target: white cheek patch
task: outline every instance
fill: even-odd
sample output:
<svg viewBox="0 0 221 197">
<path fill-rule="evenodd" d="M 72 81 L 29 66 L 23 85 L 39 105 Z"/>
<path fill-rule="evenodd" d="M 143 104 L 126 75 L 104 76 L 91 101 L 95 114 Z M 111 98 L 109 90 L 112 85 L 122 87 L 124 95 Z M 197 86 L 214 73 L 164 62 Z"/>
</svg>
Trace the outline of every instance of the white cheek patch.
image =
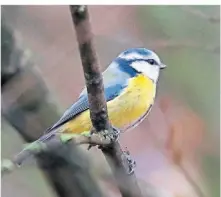
<svg viewBox="0 0 221 197">
<path fill-rule="evenodd" d="M 159 68 L 160 67 L 151 65 L 144 61 L 136 61 L 132 63 L 131 66 L 139 72 L 143 73 L 145 75 L 151 79 L 156 83 L 158 79 L 159 75 Z"/>
</svg>

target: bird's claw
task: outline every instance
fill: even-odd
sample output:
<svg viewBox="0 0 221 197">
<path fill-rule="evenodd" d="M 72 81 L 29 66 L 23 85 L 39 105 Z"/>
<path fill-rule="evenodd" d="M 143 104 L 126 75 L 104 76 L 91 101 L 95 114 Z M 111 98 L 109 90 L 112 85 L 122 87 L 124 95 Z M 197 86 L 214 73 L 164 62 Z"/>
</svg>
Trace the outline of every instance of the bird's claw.
<svg viewBox="0 0 221 197">
<path fill-rule="evenodd" d="M 99 132 L 100 135 L 106 139 L 109 138 L 111 142 L 115 142 L 119 140 L 120 132 L 120 130 L 118 128 L 114 127 L 112 127 L 113 131 L 112 129 L 112 132 L 111 132 L 107 130 L 106 130 Z M 103 146 L 99 146 L 98 148 L 104 148 Z"/>
<path fill-rule="evenodd" d="M 97 133 L 100 137 L 102 139 L 110 139 L 112 142 L 120 140 L 119 139 L 119 137 L 121 132 L 118 128 L 114 127 L 111 128 L 113 128 L 113 132 L 111 132 L 107 130 L 99 131 L 101 132 Z M 97 132 L 93 129 L 92 129 L 90 133 L 90 137 L 91 136 L 95 133 Z M 89 145 L 88 147 L 88 151 L 89 150 L 93 147 L 97 145 Z M 103 148 L 105 148 L 101 145 L 98 146 L 99 149 Z"/>
<path fill-rule="evenodd" d="M 112 129 L 113 127 L 113 136 L 112 136 L 114 141 L 118 141 L 120 136 L 120 132 L 121 133 L 120 129 L 117 128 L 113 126 Z"/>
</svg>

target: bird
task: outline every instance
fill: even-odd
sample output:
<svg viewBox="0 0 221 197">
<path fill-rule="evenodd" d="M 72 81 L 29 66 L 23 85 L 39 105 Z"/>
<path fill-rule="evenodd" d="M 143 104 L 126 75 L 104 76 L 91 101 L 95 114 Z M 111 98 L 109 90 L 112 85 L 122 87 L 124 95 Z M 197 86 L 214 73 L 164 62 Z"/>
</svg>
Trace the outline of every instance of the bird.
<svg viewBox="0 0 221 197">
<path fill-rule="evenodd" d="M 161 69 L 166 68 L 166 65 L 162 63 L 158 55 L 152 50 L 145 48 L 129 48 L 118 55 L 110 64 L 102 74 L 104 87 L 104 93 L 107 105 L 108 114 L 110 122 L 113 127 L 117 128 L 124 132 L 139 125 L 150 112 L 155 101 L 158 81 Z M 85 87 L 80 94 L 77 100 L 68 108 L 57 122 L 49 128 L 47 130 L 46 134 L 40 137 L 38 141 L 44 141 L 50 138 L 57 133 L 65 133 L 80 134 L 86 131 L 90 131 L 92 128 L 92 123 L 90 119 L 89 105 L 86 87 Z"/>
<path fill-rule="evenodd" d="M 155 52 L 146 48 L 130 48 L 120 53 L 110 64 L 102 74 L 104 89 L 104 94 L 107 105 L 107 110 L 110 123 L 114 130 L 117 131 L 114 140 L 118 140 L 120 132 L 124 132 L 134 128 L 140 124 L 150 112 L 155 102 L 159 78 L 161 70 L 167 67 Z M 91 131 L 94 129 L 90 118 L 89 103 L 86 86 L 84 88 L 74 103 L 68 108 L 57 122 L 47 129 L 41 137 L 35 141 L 24 145 L 24 149 L 14 157 L 17 158 L 24 158 L 16 160 L 16 165 L 20 166 L 24 160 L 33 155 L 26 155 L 27 151 L 35 149 L 39 150 L 39 148 L 45 147 L 45 143 L 59 134 L 62 142 L 65 134 L 67 138 L 63 141 L 66 142 L 70 140 L 70 136 L 83 135 L 90 136 L 92 135 Z M 127 151 L 122 151 L 126 156 L 128 163 L 127 173 L 130 174 L 134 171 L 135 162 L 130 156 Z M 98 134 L 104 137 L 108 133 L 100 131 Z M 93 146 L 89 145 L 88 150 Z"/>
</svg>

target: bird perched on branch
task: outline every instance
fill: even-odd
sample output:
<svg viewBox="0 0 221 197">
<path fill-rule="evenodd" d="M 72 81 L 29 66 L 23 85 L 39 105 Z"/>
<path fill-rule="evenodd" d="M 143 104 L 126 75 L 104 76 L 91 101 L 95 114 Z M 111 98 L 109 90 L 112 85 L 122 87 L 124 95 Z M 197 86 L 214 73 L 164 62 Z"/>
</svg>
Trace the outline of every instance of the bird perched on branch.
<svg viewBox="0 0 221 197">
<path fill-rule="evenodd" d="M 115 127 L 125 131 L 138 125 L 148 114 L 153 106 L 156 94 L 157 84 L 160 72 L 160 70 L 166 67 L 161 61 L 157 54 L 150 50 L 143 48 L 132 48 L 123 52 L 115 59 L 113 61 L 103 73 L 104 91 L 107 104 L 108 113 L 111 124 Z M 83 132 L 92 130 L 92 124 L 90 118 L 89 105 L 86 88 L 85 88 L 80 95 L 77 101 L 68 109 L 67 109 L 59 121 L 46 131 L 49 132 L 38 140 L 43 141 L 51 137 L 56 133 L 61 132 L 67 132 L 76 134 L 80 134 Z"/>
<path fill-rule="evenodd" d="M 154 103 L 156 94 L 157 84 L 160 72 L 160 70 L 166 67 L 161 61 L 157 54 L 150 50 L 143 48 L 132 48 L 123 52 L 116 58 L 113 61 L 103 73 L 104 90 L 107 106 L 109 119 L 114 130 L 121 131 L 125 131 L 138 125 L 149 113 Z M 56 139 L 55 136 L 60 138 L 62 143 L 70 140 L 79 135 L 84 137 L 91 138 L 92 123 L 90 117 L 88 97 L 86 87 L 81 93 L 76 102 L 64 112 L 63 116 L 51 127 L 47 129 L 46 134 L 28 145 L 15 157 L 14 161 L 5 161 L 7 165 L 3 165 L 2 169 L 10 170 L 15 165 L 13 164 L 20 165 L 28 157 L 30 152 L 42 150 L 47 142 L 51 142 L 50 139 Z M 125 154 L 128 162 L 128 174 L 134 171 L 133 170 L 135 163 L 130 157 L 128 153 Z M 111 138 L 111 140 L 115 140 L 119 136 L 118 134 Z M 105 133 L 100 132 L 96 135 L 104 136 Z"/>
</svg>

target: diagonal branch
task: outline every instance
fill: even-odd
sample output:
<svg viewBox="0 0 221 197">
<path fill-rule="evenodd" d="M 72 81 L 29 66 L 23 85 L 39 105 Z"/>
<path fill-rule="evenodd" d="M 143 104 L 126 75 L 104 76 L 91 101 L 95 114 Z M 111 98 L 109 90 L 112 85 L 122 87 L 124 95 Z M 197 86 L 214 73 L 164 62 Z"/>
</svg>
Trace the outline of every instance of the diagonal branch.
<svg viewBox="0 0 221 197">
<path fill-rule="evenodd" d="M 108 129 L 109 134 L 113 134 L 113 130 L 109 123 L 107 111 L 107 107 L 104 95 L 104 90 L 102 76 L 99 68 L 95 50 L 92 40 L 92 35 L 87 6 L 80 6 L 74 5 L 70 7 L 71 15 L 76 32 L 79 47 L 84 73 L 88 95 L 91 119 L 93 126 L 97 132 L 101 132 Z M 129 168 L 129 166 L 125 166 L 124 162 L 127 160 L 124 153 L 121 149 L 119 143 L 115 141 L 108 146 L 102 148 L 102 152 L 103 152 L 109 164 L 112 168 L 113 173 L 118 184 L 119 189 L 123 197 L 137 197 L 142 196 L 140 189 L 137 183 L 136 178 L 133 172 L 130 176 L 126 174 L 126 168 Z M 124 183 L 124 187 L 121 187 L 119 183 Z"/>
<path fill-rule="evenodd" d="M 23 162 L 31 156 L 33 156 L 42 152 L 48 151 L 57 150 L 65 144 L 71 141 L 76 145 L 88 144 L 93 145 L 99 145 L 103 146 L 108 145 L 110 144 L 110 140 L 101 138 L 101 136 L 97 134 L 89 135 L 84 135 L 64 134 L 60 134 L 62 135 L 57 135 L 53 138 L 50 140 L 43 142 L 38 142 L 38 141 L 31 143 L 25 148 L 17 155 L 11 160 L 6 160 L 6 159 L 2 161 L 1 170 L 2 174 L 10 173 L 12 171 L 16 168 L 22 165 Z"/>
<path fill-rule="evenodd" d="M 82 62 L 87 89 L 90 109 L 90 112 L 92 123 L 96 131 L 108 130 L 110 127 L 108 119 L 107 108 L 106 103 L 103 92 L 104 92 L 103 80 L 99 69 L 97 57 L 92 41 L 92 35 L 91 30 L 90 23 L 88 19 L 88 12 L 86 6 L 70 6 L 72 17 L 75 25 L 81 58 Z"/>
</svg>

